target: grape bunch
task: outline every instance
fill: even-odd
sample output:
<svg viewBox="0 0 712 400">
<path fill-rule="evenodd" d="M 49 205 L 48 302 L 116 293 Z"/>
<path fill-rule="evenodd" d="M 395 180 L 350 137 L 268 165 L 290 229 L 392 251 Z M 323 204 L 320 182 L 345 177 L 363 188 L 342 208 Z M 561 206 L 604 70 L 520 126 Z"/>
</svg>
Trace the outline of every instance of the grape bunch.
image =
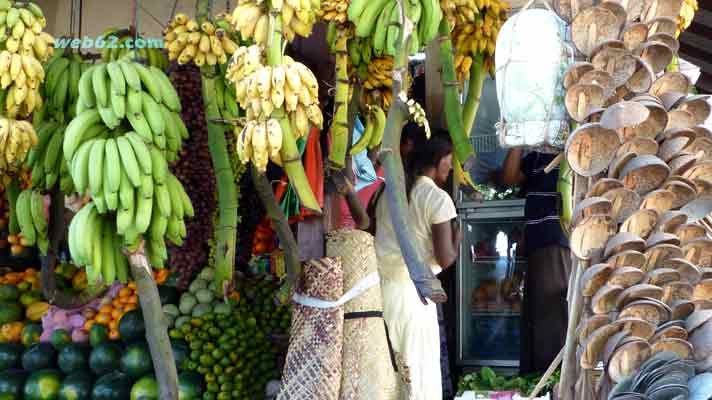
<svg viewBox="0 0 712 400">
<path fill-rule="evenodd" d="M 216 206 L 215 195 L 215 179 L 208 147 L 207 130 L 202 99 L 200 70 L 193 65 L 178 65 L 173 63 L 171 79 L 181 99 L 183 107 L 181 116 L 191 134 L 189 139 L 185 142 L 178 161 L 171 166 L 171 170 L 187 190 L 195 209 L 196 216 L 187 223 L 187 237 L 182 247 L 169 247 L 169 263 L 179 274 L 178 284 L 179 288 L 185 288 L 208 260 L 208 252 L 207 239 L 213 237 L 213 225 L 206 221 L 212 221 Z"/>
</svg>

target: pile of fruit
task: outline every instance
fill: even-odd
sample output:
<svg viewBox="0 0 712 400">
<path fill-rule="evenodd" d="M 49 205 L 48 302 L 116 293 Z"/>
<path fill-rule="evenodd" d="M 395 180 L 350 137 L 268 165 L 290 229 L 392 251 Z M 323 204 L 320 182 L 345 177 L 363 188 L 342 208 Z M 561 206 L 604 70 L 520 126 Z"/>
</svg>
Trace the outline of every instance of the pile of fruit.
<svg viewBox="0 0 712 400">
<path fill-rule="evenodd" d="M 34 326 L 28 330 L 40 336 L 34 327 L 35 323 L 39 322 L 49 309 L 49 304 L 43 301 L 40 289 L 38 272 L 34 268 L 29 268 L 23 272 L 11 272 L 0 276 L 0 343 L 20 343 L 23 339 L 23 333 L 27 327 Z"/>
<path fill-rule="evenodd" d="M 271 221 L 267 218 L 263 218 L 259 225 L 257 225 L 254 231 L 252 248 L 251 255 L 260 255 L 270 253 L 275 250 L 275 234 L 271 226 Z"/>
<path fill-rule="evenodd" d="M 68 399 L 94 399 L 98 400 L 121 399 L 158 399 L 158 386 L 153 374 L 153 363 L 145 337 L 144 323 L 140 311 L 135 310 L 126 314 L 119 324 L 122 340 L 112 340 L 104 326 L 96 325 L 91 328 L 88 343 L 74 343 L 66 331 L 57 329 L 48 341 L 31 344 L 25 347 L 18 345 L 0 344 L 0 398 L 23 398 L 27 400 Z M 198 399 L 202 397 L 204 383 L 201 376 L 195 373 L 184 371 L 179 374 L 179 394 L 181 399 Z M 186 362 L 189 352 L 187 343 L 175 340 L 171 345 L 179 367 Z"/>
</svg>

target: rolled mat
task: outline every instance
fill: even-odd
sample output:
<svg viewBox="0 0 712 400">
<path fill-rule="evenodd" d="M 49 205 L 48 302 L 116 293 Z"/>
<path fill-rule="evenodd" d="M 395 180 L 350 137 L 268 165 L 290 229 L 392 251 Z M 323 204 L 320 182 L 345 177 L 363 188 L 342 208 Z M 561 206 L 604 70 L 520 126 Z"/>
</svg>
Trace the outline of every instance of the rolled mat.
<svg viewBox="0 0 712 400">
<path fill-rule="evenodd" d="M 340 400 L 394 400 L 398 398 L 398 384 L 387 340 L 385 325 L 382 316 L 382 301 L 380 285 L 374 285 L 344 305 L 344 317 L 342 370 Z M 373 236 L 363 231 L 348 229 L 331 232 L 327 238 L 327 256 L 340 259 L 343 266 L 343 289 L 347 291 L 372 274 L 377 273 L 378 269 Z"/>
<path fill-rule="evenodd" d="M 338 400 L 341 381 L 341 359 L 343 339 L 343 306 L 328 308 L 321 308 L 295 303 L 293 310 L 290 342 L 282 380 L 282 386 L 276 400 Z M 311 299 L 332 302 L 339 300 L 343 293 L 343 276 L 341 260 L 325 258 L 318 260 L 312 260 L 305 262 L 299 293 Z"/>
</svg>

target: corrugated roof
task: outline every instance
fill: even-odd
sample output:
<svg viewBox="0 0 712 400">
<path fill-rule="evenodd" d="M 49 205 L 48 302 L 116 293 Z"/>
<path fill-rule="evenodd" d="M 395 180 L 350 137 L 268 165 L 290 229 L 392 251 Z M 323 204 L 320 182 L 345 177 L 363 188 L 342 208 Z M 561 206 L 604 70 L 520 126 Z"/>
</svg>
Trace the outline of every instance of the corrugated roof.
<svg viewBox="0 0 712 400">
<path fill-rule="evenodd" d="M 699 9 L 690 27 L 680 35 L 680 56 L 686 60 L 700 67 L 701 71 L 700 77 L 696 84 L 699 90 L 706 93 L 712 93 L 712 0 L 698 0 Z"/>
</svg>

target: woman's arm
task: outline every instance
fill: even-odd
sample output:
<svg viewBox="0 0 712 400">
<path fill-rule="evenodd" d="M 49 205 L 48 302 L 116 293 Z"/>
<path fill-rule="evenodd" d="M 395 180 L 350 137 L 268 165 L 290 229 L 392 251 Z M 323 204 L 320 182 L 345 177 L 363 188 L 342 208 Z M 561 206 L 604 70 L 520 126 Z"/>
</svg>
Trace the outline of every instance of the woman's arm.
<svg viewBox="0 0 712 400">
<path fill-rule="evenodd" d="M 437 263 L 444 269 L 449 267 L 456 261 L 458 254 L 458 250 L 461 238 L 460 230 L 450 221 L 432 225 L 433 245 L 434 253 Z"/>
<path fill-rule="evenodd" d="M 504 163 L 502 174 L 503 183 L 510 186 L 519 185 L 525 181 L 526 177 L 521 171 L 521 164 L 523 151 L 520 147 L 509 151 Z"/>
</svg>

